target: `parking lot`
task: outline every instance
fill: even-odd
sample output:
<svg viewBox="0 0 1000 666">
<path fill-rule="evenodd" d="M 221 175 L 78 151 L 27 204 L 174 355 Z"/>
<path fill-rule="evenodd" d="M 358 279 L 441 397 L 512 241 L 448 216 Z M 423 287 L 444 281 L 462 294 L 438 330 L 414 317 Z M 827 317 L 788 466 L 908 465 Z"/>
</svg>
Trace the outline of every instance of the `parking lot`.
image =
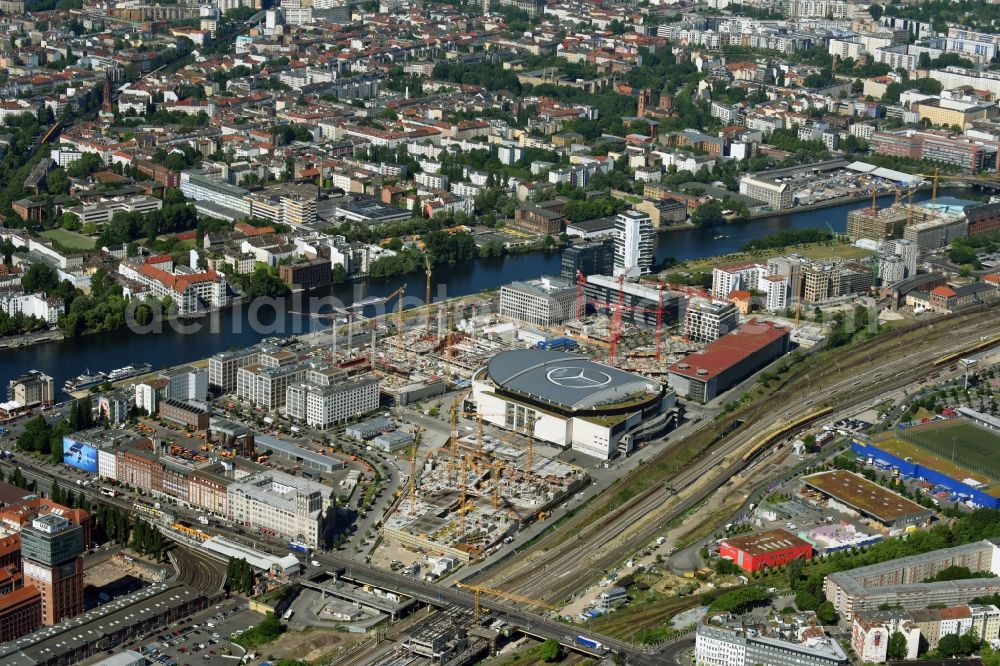
<svg viewBox="0 0 1000 666">
<path fill-rule="evenodd" d="M 167 666 L 183 665 L 192 666 L 233 666 L 241 661 L 246 651 L 240 646 L 230 642 L 229 638 L 232 633 L 245 630 L 264 618 L 261 614 L 250 611 L 242 600 L 227 600 L 200 614 L 188 618 L 165 629 L 143 641 L 126 648 L 143 653 L 151 663 Z"/>
</svg>

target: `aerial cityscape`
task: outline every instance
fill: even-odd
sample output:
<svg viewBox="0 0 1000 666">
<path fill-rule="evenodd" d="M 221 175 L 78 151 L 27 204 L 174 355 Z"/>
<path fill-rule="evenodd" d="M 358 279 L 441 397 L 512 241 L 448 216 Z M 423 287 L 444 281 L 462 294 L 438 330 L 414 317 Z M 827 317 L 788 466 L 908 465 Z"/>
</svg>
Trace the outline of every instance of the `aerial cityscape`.
<svg viewBox="0 0 1000 666">
<path fill-rule="evenodd" d="M 0 0 L 0 387 L 0 663 L 4 666 L 426 666 L 847 666 L 1000 666 L 1000 4 L 986 0 L 621 0 Z"/>
</svg>

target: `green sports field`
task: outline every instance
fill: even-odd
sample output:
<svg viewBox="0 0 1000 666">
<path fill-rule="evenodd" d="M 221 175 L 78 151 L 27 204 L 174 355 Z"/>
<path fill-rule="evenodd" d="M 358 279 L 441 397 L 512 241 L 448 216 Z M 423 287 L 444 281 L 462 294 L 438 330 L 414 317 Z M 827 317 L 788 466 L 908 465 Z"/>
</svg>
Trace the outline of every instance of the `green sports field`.
<svg viewBox="0 0 1000 666">
<path fill-rule="evenodd" d="M 94 249 L 95 245 L 95 240 L 87 236 L 60 228 L 46 230 L 41 232 L 42 235 L 51 239 L 70 249 L 76 249 L 87 250 Z"/>
<path fill-rule="evenodd" d="M 982 483 L 993 484 L 1000 482 L 1000 434 L 960 420 L 954 420 L 906 429 L 872 442 L 878 447 L 902 458 L 909 457 L 921 465 L 941 472 L 957 480 L 962 480 L 970 477 Z M 995 485 L 987 491 L 993 494 L 1000 490 L 1000 485 Z"/>
</svg>

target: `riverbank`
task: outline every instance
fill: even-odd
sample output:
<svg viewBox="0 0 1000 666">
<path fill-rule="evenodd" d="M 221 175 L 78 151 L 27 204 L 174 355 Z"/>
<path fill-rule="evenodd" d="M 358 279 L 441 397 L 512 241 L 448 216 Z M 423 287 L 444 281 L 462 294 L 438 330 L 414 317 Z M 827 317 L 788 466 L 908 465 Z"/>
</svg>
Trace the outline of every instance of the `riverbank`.
<svg viewBox="0 0 1000 666">
<path fill-rule="evenodd" d="M 0 338 L 0 350 L 5 349 L 11 349 L 30 346 L 41 343 L 59 341 L 64 339 L 64 334 L 58 330 L 47 330 L 25 335 Z"/>
<path fill-rule="evenodd" d="M 868 194 L 847 196 L 826 200 L 812 204 L 800 205 L 786 210 L 753 213 L 748 216 L 747 221 L 772 217 L 778 215 L 787 215 L 824 209 L 861 202 L 870 201 L 872 197 L 870 191 Z M 947 189 L 972 189 L 974 185 L 959 181 L 953 182 L 949 181 Z M 913 193 L 932 191 L 932 184 L 926 184 L 912 189 Z M 895 197 L 894 192 L 877 194 L 877 199 L 889 196 Z"/>
<path fill-rule="evenodd" d="M 785 246 L 763 249 L 753 252 L 745 252 L 741 251 L 681 262 L 668 267 L 667 271 L 689 271 L 693 272 L 708 270 L 726 264 L 756 260 L 768 257 L 794 253 L 799 254 L 809 259 L 819 260 L 831 257 L 832 249 L 829 242 L 794 244 Z M 838 243 L 835 252 L 836 258 L 849 260 L 869 258 L 875 255 L 874 251 L 852 245 Z"/>
<path fill-rule="evenodd" d="M 221 351 L 252 346 L 267 337 L 295 335 L 299 330 L 325 328 L 326 324 L 306 317 L 290 317 L 289 312 L 327 309 L 330 302 L 347 305 L 375 297 L 386 297 L 408 282 L 407 303 L 415 303 L 411 298 L 423 299 L 425 277 L 421 274 L 356 281 L 319 290 L 303 297 L 302 291 L 268 305 L 230 308 L 191 322 L 190 328 L 166 325 L 160 333 L 137 334 L 125 329 L 7 350 L 0 365 L 0 385 L 6 385 L 10 379 L 35 368 L 55 376 L 58 384 L 89 370 L 149 362 L 156 370 L 202 358 Z M 673 263 L 734 254 L 752 240 L 786 231 L 809 229 L 826 230 L 828 224 L 841 235 L 845 230 L 848 211 L 866 204 L 856 203 L 818 211 L 800 211 L 728 226 L 721 232 L 716 228 L 688 228 L 657 234 L 654 239 L 654 259 L 659 265 L 670 259 Z M 532 252 L 485 258 L 452 267 L 442 267 L 432 276 L 432 293 L 435 302 L 463 295 L 475 294 L 513 282 L 533 279 L 543 275 L 561 274 L 561 252 Z M 939 188 L 938 196 L 959 196 L 966 190 Z M 914 203 L 930 198 L 930 192 L 921 192 L 913 197 Z M 879 198 L 879 207 L 891 205 L 892 195 Z M 309 303 L 312 297 L 325 300 Z M 727 238 L 715 239 L 721 233 Z"/>
</svg>

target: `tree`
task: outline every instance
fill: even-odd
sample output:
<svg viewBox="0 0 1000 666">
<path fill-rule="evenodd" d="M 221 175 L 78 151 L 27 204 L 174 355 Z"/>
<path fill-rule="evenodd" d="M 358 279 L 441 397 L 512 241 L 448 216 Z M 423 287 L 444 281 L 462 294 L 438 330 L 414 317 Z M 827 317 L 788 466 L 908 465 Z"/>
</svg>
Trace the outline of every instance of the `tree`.
<svg viewBox="0 0 1000 666">
<path fill-rule="evenodd" d="M 721 201 L 713 199 L 696 208 L 691 217 L 692 222 L 698 226 L 713 226 L 722 224 L 726 221 L 723 215 L 723 205 Z"/>
<path fill-rule="evenodd" d="M 970 655 L 980 648 L 981 643 L 976 630 L 974 627 L 970 627 L 967 632 L 961 635 L 959 641 L 960 649 L 960 653 L 964 655 Z"/>
<path fill-rule="evenodd" d="M 795 603 L 797 608 L 801 611 L 815 611 L 819 605 L 818 599 L 809 590 L 802 590 L 795 594 Z"/>
<path fill-rule="evenodd" d="M 961 652 L 961 640 L 959 634 L 948 634 L 941 637 L 939 641 L 937 650 L 940 655 L 947 657 L 955 656 Z"/>
<path fill-rule="evenodd" d="M 546 663 L 552 663 L 560 660 L 562 656 L 561 646 L 555 639 L 548 639 L 539 646 L 539 658 Z"/>
<path fill-rule="evenodd" d="M 877 4 L 872 4 L 868 10 L 871 17 L 877 22 L 884 14 L 884 10 L 882 6 Z"/>
<path fill-rule="evenodd" d="M 786 570 L 789 586 L 794 589 L 802 574 L 804 567 L 804 560 L 801 558 L 796 558 L 789 563 Z"/>
<path fill-rule="evenodd" d="M 46 184 L 48 193 L 54 195 L 64 195 L 69 193 L 70 183 L 65 170 L 61 168 L 56 168 L 47 175 L 46 180 Z"/>
<path fill-rule="evenodd" d="M 907 643 L 905 635 L 897 631 L 890 636 L 887 648 L 887 656 L 889 659 L 902 660 L 907 658 Z"/>
<path fill-rule="evenodd" d="M 828 601 L 821 602 L 816 610 L 817 616 L 820 621 L 825 624 L 834 624 L 837 620 L 837 613 L 832 603 Z"/>
<path fill-rule="evenodd" d="M 331 281 L 336 285 L 345 283 L 347 279 L 347 273 L 343 264 L 337 264 L 333 267 Z"/>
</svg>

